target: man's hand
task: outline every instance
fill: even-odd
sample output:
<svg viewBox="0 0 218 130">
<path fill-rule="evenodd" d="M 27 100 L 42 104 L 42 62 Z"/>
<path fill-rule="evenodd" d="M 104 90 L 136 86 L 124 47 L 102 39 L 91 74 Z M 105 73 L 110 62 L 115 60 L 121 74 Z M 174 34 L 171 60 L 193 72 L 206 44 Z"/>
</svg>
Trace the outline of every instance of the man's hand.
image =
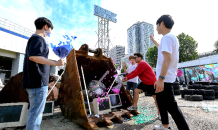
<svg viewBox="0 0 218 130">
<path fill-rule="evenodd" d="M 152 35 L 150 35 L 151 40 L 154 41 L 154 39 Z"/>
<path fill-rule="evenodd" d="M 154 85 L 154 90 L 156 88 L 155 94 L 156 93 L 158 93 L 163 91 L 164 89 L 164 81 L 163 80 L 160 80 L 156 81 Z"/>
<path fill-rule="evenodd" d="M 124 68 L 126 65 L 126 63 L 124 61 L 123 64 Z"/>
<path fill-rule="evenodd" d="M 125 77 L 121 80 L 124 82 L 128 81 L 127 77 Z"/>
<path fill-rule="evenodd" d="M 56 66 L 63 66 L 64 65 L 64 61 L 65 60 L 61 59 L 56 62 Z"/>
<path fill-rule="evenodd" d="M 157 40 L 156 42 L 151 34 L 150 37 L 152 41 L 158 49 L 159 45 L 157 42 Z"/>
</svg>

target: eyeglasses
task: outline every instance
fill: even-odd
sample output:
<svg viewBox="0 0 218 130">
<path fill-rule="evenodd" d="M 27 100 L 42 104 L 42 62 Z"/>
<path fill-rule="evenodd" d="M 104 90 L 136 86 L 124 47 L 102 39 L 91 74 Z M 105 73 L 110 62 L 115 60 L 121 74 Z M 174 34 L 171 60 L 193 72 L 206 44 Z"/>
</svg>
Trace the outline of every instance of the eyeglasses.
<svg viewBox="0 0 218 130">
<path fill-rule="evenodd" d="M 136 57 L 132 58 L 135 59 L 136 59 Z"/>
</svg>

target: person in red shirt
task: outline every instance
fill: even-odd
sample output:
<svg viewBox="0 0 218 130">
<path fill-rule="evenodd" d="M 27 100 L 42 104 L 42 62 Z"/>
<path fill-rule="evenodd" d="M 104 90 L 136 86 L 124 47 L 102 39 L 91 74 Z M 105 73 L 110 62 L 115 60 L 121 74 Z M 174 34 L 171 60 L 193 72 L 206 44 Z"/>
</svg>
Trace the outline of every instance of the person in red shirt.
<svg viewBox="0 0 218 130">
<path fill-rule="evenodd" d="M 135 90 L 134 93 L 134 101 L 133 106 L 128 107 L 127 109 L 130 110 L 137 110 L 137 104 L 139 97 L 139 92 L 143 91 L 153 95 L 153 97 L 155 101 L 156 106 L 158 110 L 158 114 L 159 116 L 159 111 L 156 100 L 156 95 L 154 87 L 154 83 L 157 81 L 156 76 L 152 68 L 148 63 L 141 59 L 143 58 L 143 57 L 141 53 L 134 53 L 134 58 L 136 63 L 138 63 L 138 65 L 134 71 L 133 71 L 123 78 L 123 82 L 125 82 L 137 76 L 139 77 L 142 82 L 141 82 Z M 160 116 L 159 117 L 160 119 Z"/>
</svg>

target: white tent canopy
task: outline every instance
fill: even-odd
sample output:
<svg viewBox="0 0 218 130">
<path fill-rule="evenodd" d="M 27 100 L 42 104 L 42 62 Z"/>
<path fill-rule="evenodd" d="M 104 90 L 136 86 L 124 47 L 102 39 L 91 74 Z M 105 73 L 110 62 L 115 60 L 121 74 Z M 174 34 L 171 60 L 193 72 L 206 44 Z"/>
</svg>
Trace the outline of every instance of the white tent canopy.
<svg viewBox="0 0 218 130">
<path fill-rule="evenodd" d="M 207 64 L 218 63 L 218 55 L 211 55 L 213 56 L 203 57 L 199 59 L 185 62 L 179 63 L 178 68 L 182 68 L 194 66 L 205 65 Z"/>
</svg>

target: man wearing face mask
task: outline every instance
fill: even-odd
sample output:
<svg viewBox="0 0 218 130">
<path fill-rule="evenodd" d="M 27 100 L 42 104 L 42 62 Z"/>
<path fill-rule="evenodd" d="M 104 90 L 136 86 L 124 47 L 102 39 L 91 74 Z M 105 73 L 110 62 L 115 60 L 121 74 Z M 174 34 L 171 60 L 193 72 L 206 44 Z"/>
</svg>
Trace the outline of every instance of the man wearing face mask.
<svg viewBox="0 0 218 130">
<path fill-rule="evenodd" d="M 60 66 L 64 65 L 64 61 L 61 59 L 57 62 L 49 60 L 48 59 L 49 50 L 44 39 L 45 35 L 44 33 L 45 31 L 51 33 L 53 26 L 50 20 L 44 17 L 40 17 L 35 20 L 36 32 L 32 35 L 28 41 L 26 48 L 26 50 L 24 62 L 23 75 L 23 79 L 22 88 L 27 90 L 30 106 L 28 113 L 28 115 L 26 127 L 27 130 L 36 130 L 40 129 L 40 125 L 42 120 L 42 115 L 44 110 L 48 88 L 49 79 L 50 65 L 55 66 Z"/>
</svg>

